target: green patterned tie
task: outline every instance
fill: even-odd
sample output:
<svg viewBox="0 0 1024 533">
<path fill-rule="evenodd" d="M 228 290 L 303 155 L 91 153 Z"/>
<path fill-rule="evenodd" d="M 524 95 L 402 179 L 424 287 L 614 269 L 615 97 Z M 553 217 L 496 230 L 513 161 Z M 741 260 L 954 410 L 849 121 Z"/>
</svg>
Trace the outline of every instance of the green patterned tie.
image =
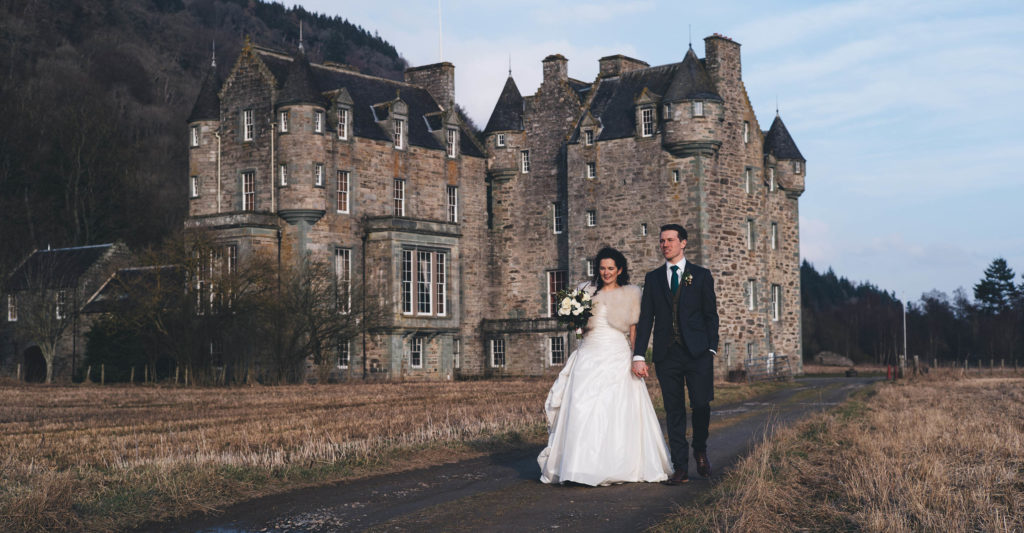
<svg viewBox="0 0 1024 533">
<path fill-rule="evenodd" d="M 674 295 L 677 291 L 679 286 L 679 280 L 678 273 L 679 267 L 674 265 L 671 267 L 672 273 L 671 290 Z"/>
</svg>

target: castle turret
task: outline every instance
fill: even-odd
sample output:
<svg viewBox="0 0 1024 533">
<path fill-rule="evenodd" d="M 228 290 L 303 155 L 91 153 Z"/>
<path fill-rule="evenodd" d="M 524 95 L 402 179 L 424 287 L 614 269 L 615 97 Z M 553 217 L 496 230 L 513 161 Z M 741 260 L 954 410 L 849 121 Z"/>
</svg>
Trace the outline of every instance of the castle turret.
<svg viewBox="0 0 1024 533">
<path fill-rule="evenodd" d="M 277 99 L 275 120 L 277 133 L 275 183 L 279 192 L 277 211 L 287 222 L 294 224 L 301 219 L 311 225 L 324 214 L 326 198 L 324 191 L 328 178 L 326 156 L 326 147 L 329 142 L 327 108 L 323 97 L 317 88 L 311 67 L 304 53 L 300 51 L 290 65 L 285 82 Z"/>
<path fill-rule="evenodd" d="M 723 109 L 723 101 L 708 73 L 692 48 L 690 48 L 676 70 L 663 99 L 663 144 L 668 151 L 680 157 L 701 153 L 710 154 L 718 150 L 721 142 L 719 131 Z"/>
<path fill-rule="evenodd" d="M 204 78 L 194 106 L 188 118 L 189 152 L 189 215 L 193 216 L 220 212 L 221 205 L 218 201 L 219 183 L 219 144 L 220 100 L 218 94 L 221 88 L 222 81 L 217 73 L 215 59 Z"/>
<path fill-rule="evenodd" d="M 791 194 L 798 196 L 804 191 L 805 185 L 804 178 L 806 169 L 805 165 L 806 161 L 799 150 L 778 113 L 765 136 L 764 151 L 767 166 L 774 166 L 773 176 L 778 181 L 778 185 Z"/>
<path fill-rule="evenodd" d="M 484 130 L 485 142 L 490 157 L 488 161 L 488 174 L 492 189 L 491 212 L 494 227 L 504 226 L 511 214 L 508 209 L 510 205 L 507 196 L 511 192 L 501 185 L 512 179 L 522 170 L 521 151 L 524 146 L 524 126 L 523 121 L 524 101 L 512 76 L 509 75 L 501 93 Z"/>
</svg>

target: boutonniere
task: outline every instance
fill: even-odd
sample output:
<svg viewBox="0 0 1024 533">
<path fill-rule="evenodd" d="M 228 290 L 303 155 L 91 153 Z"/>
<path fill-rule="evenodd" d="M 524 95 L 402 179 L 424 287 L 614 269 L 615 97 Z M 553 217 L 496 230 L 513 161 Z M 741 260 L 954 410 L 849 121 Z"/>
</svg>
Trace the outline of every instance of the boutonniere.
<svg viewBox="0 0 1024 533">
<path fill-rule="evenodd" d="M 684 285 L 687 286 L 691 285 L 693 280 L 693 277 L 691 273 L 687 271 L 686 273 L 685 271 L 682 280 Z"/>
</svg>

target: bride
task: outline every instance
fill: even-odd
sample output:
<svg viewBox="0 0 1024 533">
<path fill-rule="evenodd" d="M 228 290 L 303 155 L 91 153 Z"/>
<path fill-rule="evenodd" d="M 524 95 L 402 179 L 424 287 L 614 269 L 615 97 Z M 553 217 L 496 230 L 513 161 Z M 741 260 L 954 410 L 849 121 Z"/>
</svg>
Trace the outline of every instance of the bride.
<svg viewBox="0 0 1024 533">
<path fill-rule="evenodd" d="M 551 388 L 545 404 L 549 430 L 549 442 L 538 458 L 543 483 L 572 482 L 594 486 L 625 482 L 656 482 L 666 480 L 672 469 L 663 435 L 645 384 L 631 372 L 635 327 L 640 309 L 641 289 L 629 284 L 627 261 L 622 253 L 612 248 L 604 248 L 597 254 L 598 274 L 584 289 L 592 293 L 594 305 L 583 340 L 570 357 Z"/>
</svg>

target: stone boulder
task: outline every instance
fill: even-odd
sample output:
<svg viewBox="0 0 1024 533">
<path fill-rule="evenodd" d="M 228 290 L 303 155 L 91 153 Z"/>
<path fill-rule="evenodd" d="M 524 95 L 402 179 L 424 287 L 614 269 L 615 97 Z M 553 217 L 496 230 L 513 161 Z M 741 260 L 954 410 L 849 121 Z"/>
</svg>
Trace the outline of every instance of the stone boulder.
<svg viewBox="0 0 1024 533">
<path fill-rule="evenodd" d="M 826 366 L 844 366 L 849 367 L 854 365 L 853 361 L 849 358 L 833 352 L 826 351 L 822 351 L 814 357 L 815 364 Z"/>
</svg>

